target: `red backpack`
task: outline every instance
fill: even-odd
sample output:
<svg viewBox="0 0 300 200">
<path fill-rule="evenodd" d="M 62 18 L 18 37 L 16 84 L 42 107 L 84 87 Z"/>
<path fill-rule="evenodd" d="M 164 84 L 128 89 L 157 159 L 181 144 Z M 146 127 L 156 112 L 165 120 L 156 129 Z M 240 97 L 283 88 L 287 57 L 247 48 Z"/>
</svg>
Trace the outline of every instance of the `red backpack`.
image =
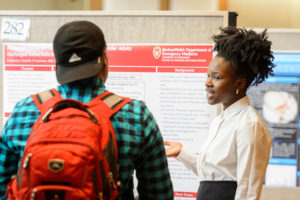
<svg viewBox="0 0 300 200">
<path fill-rule="evenodd" d="M 115 199 L 118 195 L 118 175 L 119 171 L 117 159 L 117 145 L 114 130 L 109 118 L 132 99 L 121 97 L 107 91 L 86 104 L 76 100 L 70 99 L 63 99 L 55 89 L 54 89 L 31 96 L 42 114 L 35 123 L 29 136 L 27 142 L 17 176 L 9 183 L 7 190 L 8 199 L 13 200 L 35 199 L 40 200 L 84 200 L 88 199 L 111 200 Z"/>
</svg>

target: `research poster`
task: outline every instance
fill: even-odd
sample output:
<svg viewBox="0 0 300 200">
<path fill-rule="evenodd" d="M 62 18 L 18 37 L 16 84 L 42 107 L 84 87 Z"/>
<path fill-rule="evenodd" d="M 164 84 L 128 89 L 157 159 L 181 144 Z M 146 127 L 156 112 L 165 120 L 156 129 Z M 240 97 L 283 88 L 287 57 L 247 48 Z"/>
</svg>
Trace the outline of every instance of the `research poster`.
<svg viewBox="0 0 300 200">
<path fill-rule="evenodd" d="M 172 44 L 168 45 L 150 44 L 109 44 L 107 48 L 110 66 L 109 71 L 109 76 L 106 85 L 107 89 L 118 94 L 145 101 L 147 105 L 157 120 L 164 139 L 174 141 L 179 141 L 188 146 L 196 153 L 207 138 L 209 123 L 216 114 L 216 107 L 207 105 L 205 97 L 205 88 L 206 72 L 213 55 L 213 45 L 209 44 L 199 44 L 195 45 L 185 44 Z M 16 102 L 29 95 L 56 86 L 57 82 L 55 76 L 55 61 L 51 44 L 8 43 L 3 45 L 3 101 L 4 121 L 8 118 Z M 195 199 L 197 190 L 199 185 L 199 180 L 192 172 L 188 170 L 180 163 L 174 159 L 168 159 L 171 176 L 174 187 L 174 191 L 175 199 L 181 200 Z"/>
<path fill-rule="evenodd" d="M 274 63 L 277 65 L 274 69 L 275 76 L 269 77 L 265 82 L 258 86 L 251 87 L 248 92 L 252 104 L 260 113 L 267 124 L 273 139 L 271 155 L 266 175 L 265 182 L 266 186 L 285 187 L 291 187 L 300 186 L 299 149 L 300 142 L 299 137 L 299 129 L 300 125 L 299 120 L 299 100 L 300 56 L 300 52 L 274 52 Z"/>
</svg>

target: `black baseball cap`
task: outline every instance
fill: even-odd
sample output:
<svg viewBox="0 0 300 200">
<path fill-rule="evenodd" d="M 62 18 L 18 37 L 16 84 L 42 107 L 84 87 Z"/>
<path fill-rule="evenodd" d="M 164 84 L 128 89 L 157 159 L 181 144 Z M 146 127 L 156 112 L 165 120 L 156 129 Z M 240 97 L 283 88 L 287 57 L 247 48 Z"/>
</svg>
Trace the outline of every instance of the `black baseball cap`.
<svg viewBox="0 0 300 200">
<path fill-rule="evenodd" d="M 71 82 L 96 76 L 100 73 L 103 65 L 101 58 L 106 47 L 104 35 L 100 28 L 91 22 L 87 21 L 75 21 L 62 25 L 58 30 L 54 38 L 53 45 L 54 54 L 56 59 L 56 73 L 57 81 L 61 84 L 66 84 Z"/>
</svg>

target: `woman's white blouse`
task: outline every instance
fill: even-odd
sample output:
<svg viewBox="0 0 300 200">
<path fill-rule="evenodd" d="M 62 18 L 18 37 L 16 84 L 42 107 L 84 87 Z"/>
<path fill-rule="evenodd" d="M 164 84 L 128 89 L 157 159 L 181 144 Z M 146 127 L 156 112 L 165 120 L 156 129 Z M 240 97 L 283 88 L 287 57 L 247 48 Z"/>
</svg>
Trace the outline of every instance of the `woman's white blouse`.
<svg viewBox="0 0 300 200">
<path fill-rule="evenodd" d="M 190 151 L 184 147 L 176 159 L 180 161 L 187 167 L 199 176 L 200 180 L 230 180 L 237 181 L 238 186 L 237 188 L 235 200 L 259 200 L 269 159 L 272 141 L 271 136 L 265 123 L 258 113 L 250 104 L 248 96 L 246 96 L 230 106 L 213 120 L 210 126 L 209 136 L 202 147 L 198 155 Z"/>
</svg>

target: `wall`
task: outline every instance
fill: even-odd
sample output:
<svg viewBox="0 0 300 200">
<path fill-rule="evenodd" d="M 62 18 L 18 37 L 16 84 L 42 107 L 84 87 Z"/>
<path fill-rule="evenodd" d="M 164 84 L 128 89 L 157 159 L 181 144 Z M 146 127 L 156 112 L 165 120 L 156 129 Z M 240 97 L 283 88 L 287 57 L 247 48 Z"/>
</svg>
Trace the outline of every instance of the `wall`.
<svg viewBox="0 0 300 200">
<path fill-rule="evenodd" d="M 300 1 L 298 0 L 250 0 L 252 1 L 246 0 L 228 0 L 228 10 L 237 12 L 239 14 L 237 24 L 240 27 L 249 27 L 282 28 L 300 28 L 300 24 L 299 20 L 300 16 Z"/>
<path fill-rule="evenodd" d="M 90 7 L 85 5 L 91 0 L 22 0 L 22 3 L 20 3 L 20 0 L 0 0 L 0 10 L 86 10 Z"/>
<path fill-rule="evenodd" d="M 151 11 L 160 10 L 160 0 L 118 0 L 102 0 L 103 2 L 103 10 L 107 10 L 109 11 L 113 10 L 113 11 L 132 10 L 149 10 Z"/>
<path fill-rule="evenodd" d="M 170 0 L 170 10 L 201 10 L 214 11 L 218 10 L 218 0 L 180 0 Z"/>
<path fill-rule="evenodd" d="M 254 27 L 277 28 L 300 28 L 300 1 L 298 0 L 241 0 L 227 0 L 227 10 L 238 12 L 239 16 L 236 24 L 240 27 Z M 90 0 L 21 0 L 22 4 L 19 0 L 0 0 L 0 10 L 90 10 Z M 110 11 L 146 10 L 151 11 L 160 10 L 160 0 L 102 0 L 103 4 L 103 10 Z M 198 11 L 214 11 L 218 10 L 218 6 L 219 0 L 169 0 L 170 4 L 170 10 L 175 11 L 185 11 L 189 10 Z"/>
<path fill-rule="evenodd" d="M 127 1 L 121 0 L 103 0 L 103 9 L 106 10 L 160 10 L 160 0 L 125 0 Z M 214 11 L 218 10 L 218 0 L 169 0 L 170 2 L 170 10 L 174 11 L 178 11 L 182 10 L 185 11 L 189 10 L 196 11 L 194 10 L 203 11 Z"/>
<path fill-rule="evenodd" d="M 85 0 L 52 0 L 53 4 L 53 10 L 84 10 L 84 1 L 87 1 Z M 44 1 L 46 0 L 42 0 Z"/>
<path fill-rule="evenodd" d="M 300 28 L 300 1 L 298 0 L 291 0 L 292 4 L 292 8 L 291 19 L 292 22 L 291 27 L 295 27 Z"/>
<path fill-rule="evenodd" d="M 9 0 L 11 1 L 4 0 L 0 0 L 0 10 L 89 10 L 90 0 L 42 0 L 42 4 L 40 0 L 21 0 L 25 3 L 20 4 L 20 0 Z M 102 0 L 103 4 L 103 10 L 111 11 L 130 10 L 160 10 L 160 0 Z M 214 11 L 218 10 L 218 0 L 170 0 L 170 10 L 201 10 Z"/>
<path fill-rule="evenodd" d="M 0 10 L 49 10 L 53 9 L 53 4 L 52 0 L 42 0 L 43 3 L 41 3 L 41 0 L 4 0 L 0 0 Z"/>
</svg>

